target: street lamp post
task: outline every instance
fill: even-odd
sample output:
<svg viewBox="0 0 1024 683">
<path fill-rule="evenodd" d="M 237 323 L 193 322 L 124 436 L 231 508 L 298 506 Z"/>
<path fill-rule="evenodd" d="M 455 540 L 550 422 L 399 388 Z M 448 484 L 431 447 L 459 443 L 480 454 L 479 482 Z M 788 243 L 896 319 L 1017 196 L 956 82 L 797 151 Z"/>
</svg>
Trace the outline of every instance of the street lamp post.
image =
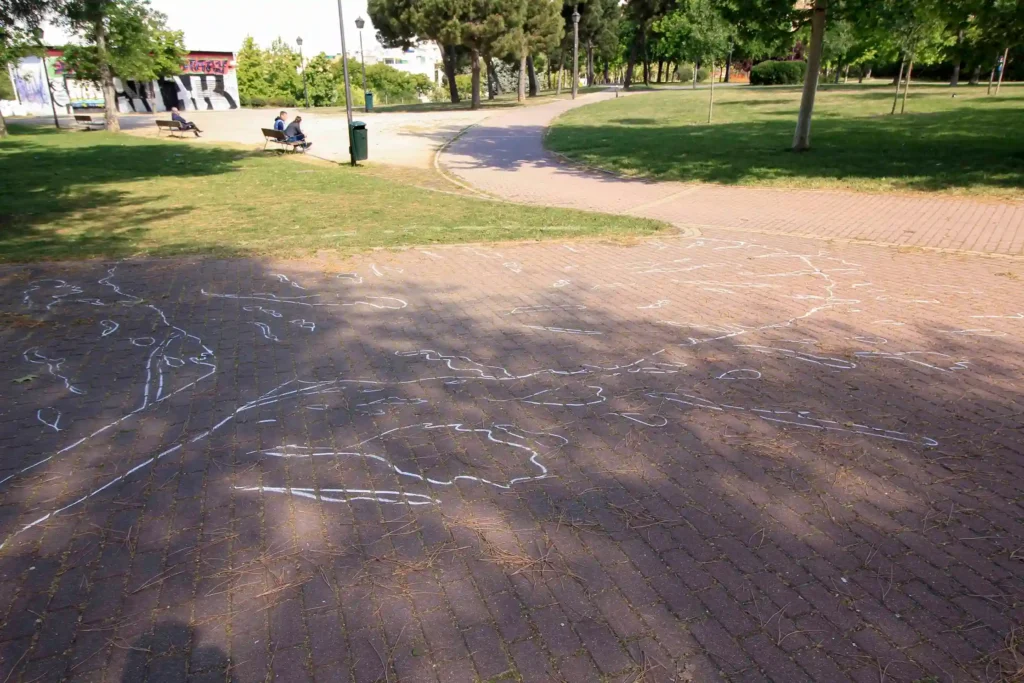
<svg viewBox="0 0 1024 683">
<path fill-rule="evenodd" d="M 578 28 L 580 17 L 578 10 L 578 4 L 576 4 L 572 15 L 574 36 L 573 53 L 573 78 L 571 95 L 572 99 L 576 99 L 579 78 L 578 77 Z"/>
<path fill-rule="evenodd" d="M 362 86 L 364 94 L 364 113 L 366 110 L 366 84 L 365 61 L 365 57 L 363 48 L 362 31 L 365 25 L 365 20 L 360 16 L 354 21 L 359 31 L 360 50 L 362 73 Z"/>
<path fill-rule="evenodd" d="M 305 103 L 306 109 L 310 108 L 310 104 L 308 91 L 307 78 L 305 71 L 305 67 L 302 49 L 303 41 L 301 37 L 297 37 L 296 42 L 299 48 L 300 56 L 300 62 L 302 70 L 302 74 L 304 93 Z"/>
<path fill-rule="evenodd" d="M 343 74 L 346 100 L 346 113 L 348 125 L 348 131 L 350 158 L 352 167 L 356 165 L 355 154 L 352 137 L 352 122 L 353 120 L 351 98 L 351 90 L 347 60 L 347 50 L 344 27 L 342 0 L 337 0 L 341 38 Z"/>
</svg>

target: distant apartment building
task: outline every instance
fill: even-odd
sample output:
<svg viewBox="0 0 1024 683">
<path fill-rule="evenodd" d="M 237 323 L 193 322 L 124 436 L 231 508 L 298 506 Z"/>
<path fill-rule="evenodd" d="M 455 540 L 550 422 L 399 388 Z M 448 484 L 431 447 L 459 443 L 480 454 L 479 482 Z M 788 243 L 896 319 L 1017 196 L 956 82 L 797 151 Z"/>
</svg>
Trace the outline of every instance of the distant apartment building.
<svg viewBox="0 0 1024 683">
<path fill-rule="evenodd" d="M 365 56 L 366 64 L 383 63 L 405 73 L 425 75 L 434 83 L 439 84 L 443 71 L 440 66 L 441 60 L 441 53 L 435 42 L 424 41 L 410 48 L 383 48 L 378 45 L 367 46 Z M 358 50 L 350 53 L 350 58 L 359 59 Z"/>
</svg>

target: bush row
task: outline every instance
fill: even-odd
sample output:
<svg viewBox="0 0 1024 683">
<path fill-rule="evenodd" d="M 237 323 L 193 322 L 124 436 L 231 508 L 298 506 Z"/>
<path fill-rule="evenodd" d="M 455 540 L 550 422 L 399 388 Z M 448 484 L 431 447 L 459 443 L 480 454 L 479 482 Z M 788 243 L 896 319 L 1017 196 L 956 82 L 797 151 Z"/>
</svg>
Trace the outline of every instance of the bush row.
<svg viewBox="0 0 1024 683">
<path fill-rule="evenodd" d="M 694 74 L 693 67 L 688 64 L 684 64 L 676 68 L 680 83 L 687 83 L 693 81 Z M 710 75 L 709 69 L 702 67 L 697 72 L 697 80 L 702 83 L 707 81 Z"/>
<path fill-rule="evenodd" d="M 750 85 L 793 85 L 802 83 L 807 70 L 807 64 L 802 61 L 767 61 L 756 65 L 751 69 L 750 78 Z"/>
</svg>

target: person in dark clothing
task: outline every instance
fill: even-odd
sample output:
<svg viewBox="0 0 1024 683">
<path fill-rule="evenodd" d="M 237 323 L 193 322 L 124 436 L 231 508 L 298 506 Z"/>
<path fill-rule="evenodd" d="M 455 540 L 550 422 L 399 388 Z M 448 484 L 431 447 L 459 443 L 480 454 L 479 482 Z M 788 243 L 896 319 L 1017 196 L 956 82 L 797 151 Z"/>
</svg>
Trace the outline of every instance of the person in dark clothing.
<svg viewBox="0 0 1024 683">
<path fill-rule="evenodd" d="M 283 132 L 287 125 L 287 111 L 281 111 L 274 121 L 274 130 Z"/>
<path fill-rule="evenodd" d="M 194 131 L 196 138 L 200 137 L 201 132 L 194 123 L 188 121 L 183 117 L 181 115 L 176 107 L 171 109 L 171 120 L 179 122 L 182 131 L 189 130 Z"/>
<path fill-rule="evenodd" d="M 312 143 L 306 142 L 306 137 L 301 127 L 302 116 L 297 116 L 292 123 L 288 124 L 284 131 L 286 137 L 286 141 L 291 142 L 302 142 L 303 149 L 308 149 Z"/>
</svg>

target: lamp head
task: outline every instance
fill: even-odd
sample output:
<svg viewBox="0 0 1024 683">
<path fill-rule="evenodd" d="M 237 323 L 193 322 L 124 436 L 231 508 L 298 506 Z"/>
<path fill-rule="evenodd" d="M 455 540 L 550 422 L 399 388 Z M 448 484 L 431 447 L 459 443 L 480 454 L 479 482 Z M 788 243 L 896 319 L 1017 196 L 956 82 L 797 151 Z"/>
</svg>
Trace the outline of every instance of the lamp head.
<svg viewBox="0 0 1024 683">
<path fill-rule="evenodd" d="M 303 39 L 300 37 L 299 36 L 296 40 L 296 42 L 297 46 L 301 47 L 303 43 Z"/>
<path fill-rule="evenodd" d="M 358 30 L 359 29 L 363 29 L 365 25 L 365 23 L 364 19 L 360 16 L 355 20 L 355 24 Z"/>
</svg>

